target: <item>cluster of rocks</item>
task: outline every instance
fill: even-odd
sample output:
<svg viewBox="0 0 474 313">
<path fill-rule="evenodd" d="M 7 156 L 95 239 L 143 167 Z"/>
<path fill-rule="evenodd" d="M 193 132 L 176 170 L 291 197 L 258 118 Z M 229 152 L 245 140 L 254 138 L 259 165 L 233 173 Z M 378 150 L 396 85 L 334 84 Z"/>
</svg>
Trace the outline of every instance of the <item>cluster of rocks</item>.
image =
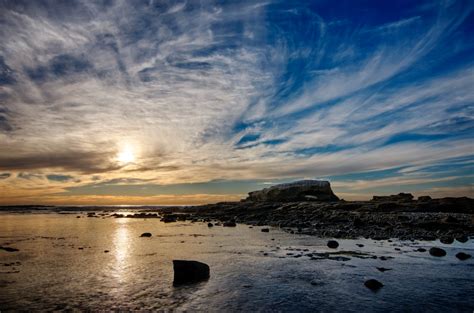
<svg viewBox="0 0 474 313">
<path fill-rule="evenodd" d="M 431 240 L 440 239 L 446 243 L 452 243 L 455 239 L 461 242 L 467 241 L 469 236 L 474 236 L 474 200 L 467 197 L 432 199 L 428 196 L 420 197 L 415 200 L 412 194 L 406 193 L 388 196 L 375 196 L 369 201 L 351 201 L 337 200 L 332 191 L 328 182 L 323 183 L 319 182 L 304 181 L 291 184 L 279 185 L 250 193 L 248 198 L 240 202 L 228 202 L 176 209 L 182 213 L 186 213 L 192 216 L 192 220 L 200 220 L 208 222 L 215 220 L 221 221 L 224 226 L 231 226 L 237 223 L 244 223 L 252 225 L 267 225 L 279 227 L 290 232 L 295 232 L 323 237 L 348 238 L 354 238 L 363 237 L 375 239 L 386 239 L 390 238 Z"/>
</svg>

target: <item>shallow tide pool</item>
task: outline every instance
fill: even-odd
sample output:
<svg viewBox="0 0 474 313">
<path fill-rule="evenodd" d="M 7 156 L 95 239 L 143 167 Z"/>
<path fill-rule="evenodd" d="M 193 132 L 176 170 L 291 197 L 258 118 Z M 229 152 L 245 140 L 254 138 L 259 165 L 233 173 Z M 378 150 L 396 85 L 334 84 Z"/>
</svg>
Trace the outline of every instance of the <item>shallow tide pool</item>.
<svg viewBox="0 0 474 313">
<path fill-rule="evenodd" d="M 261 228 L 242 225 L 235 227 L 208 227 L 206 223 L 162 223 L 158 219 L 104 218 L 88 218 L 83 214 L 24 214 L 2 213 L 0 217 L 0 245 L 18 248 L 18 252 L 0 251 L 0 311 L 19 310 L 65 310 L 69 309 L 90 310 L 145 310 L 210 311 L 355 312 L 365 311 L 376 312 L 387 311 L 474 312 L 474 260 L 459 261 L 454 255 L 461 251 L 474 255 L 474 243 L 472 239 L 465 243 L 442 244 L 438 242 L 414 242 L 359 240 L 340 240 L 338 249 L 326 248 L 327 239 L 287 233 L 272 227 L 268 233 L 261 232 Z M 211 269 L 211 276 L 208 281 L 187 286 L 173 287 L 172 259 L 196 260 L 207 263 Z M 447 256 L 439 258 L 415 250 L 421 247 L 428 249 L 434 245 L 447 250 Z M 373 277 L 385 285 L 377 293 L 365 288 L 364 282 Z M 316 258 L 316 253 L 347 251 L 332 259 Z M 143 232 L 153 233 L 152 238 L 140 238 Z M 383 273 L 377 267 L 389 269 Z"/>
</svg>

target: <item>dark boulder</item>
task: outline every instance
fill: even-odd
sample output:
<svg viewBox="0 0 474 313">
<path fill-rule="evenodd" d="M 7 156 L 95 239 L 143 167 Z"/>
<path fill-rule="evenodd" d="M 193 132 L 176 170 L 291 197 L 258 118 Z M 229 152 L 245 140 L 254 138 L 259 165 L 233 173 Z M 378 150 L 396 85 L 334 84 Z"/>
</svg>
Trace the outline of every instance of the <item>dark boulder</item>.
<svg viewBox="0 0 474 313">
<path fill-rule="evenodd" d="M 235 221 L 231 220 L 231 221 L 224 222 L 223 225 L 225 227 L 236 227 L 236 225 Z"/>
<path fill-rule="evenodd" d="M 432 247 L 429 251 L 430 255 L 438 257 L 441 257 L 446 256 L 446 251 L 440 248 L 434 247 Z"/>
<path fill-rule="evenodd" d="M 147 232 L 143 233 L 139 236 L 142 237 L 150 237 L 153 235 L 151 233 Z"/>
<path fill-rule="evenodd" d="M 455 239 L 458 240 L 456 241 L 463 243 L 465 243 L 470 239 L 466 236 L 462 236 Z"/>
<path fill-rule="evenodd" d="M 444 238 L 440 238 L 440 242 L 444 244 L 452 244 L 454 242 L 454 238 L 448 237 L 442 237 Z"/>
<path fill-rule="evenodd" d="M 456 258 L 457 258 L 462 261 L 466 260 L 472 257 L 471 256 L 470 254 L 467 254 L 463 252 L 460 252 L 456 254 Z"/>
<path fill-rule="evenodd" d="M 327 246 L 332 249 L 334 249 L 338 248 L 339 244 L 337 241 L 333 240 L 329 240 L 327 243 Z"/>
<path fill-rule="evenodd" d="M 189 283 L 193 283 L 201 281 L 206 280 L 210 277 L 210 269 L 208 265 L 204 263 L 196 261 L 188 260 L 173 260 L 174 279 L 173 283 L 175 286 Z"/>
<path fill-rule="evenodd" d="M 168 214 L 164 215 L 161 219 L 161 221 L 165 223 L 169 223 L 176 222 L 178 218 L 178 216 L 174 214 Z"/>
<path fill-rule="evenodd" d="M 259 202 L 287 202 L 310 201 L 338 201 L 339 199 L 333 192 L 328 181 L 310 180 L 304 180 L 298 181 L 292 183 L 276 185 L 262 190 L 250 192 L 246 200 L 246 201 Z"/>
<path fill-rule="evenodd" d="M 382 283 L 375 279 L 369 279 L 371 280 L 367 280 L 364 284 L 367 288 L 373 291 L 377 291 L 384 286 Z"/>
<path fill-rule="evenodd" d="M 214 225 L 213 224 L 209 222 L 207 225 L 209 227 L 213 227 Z"/>
<path fill-rule="evenodd" d="M 268 228 L 264 228 L 260 230 L 262 231 L 260 232 L 267 232 L 268 234 L 269 230 Z"/>
</svg>

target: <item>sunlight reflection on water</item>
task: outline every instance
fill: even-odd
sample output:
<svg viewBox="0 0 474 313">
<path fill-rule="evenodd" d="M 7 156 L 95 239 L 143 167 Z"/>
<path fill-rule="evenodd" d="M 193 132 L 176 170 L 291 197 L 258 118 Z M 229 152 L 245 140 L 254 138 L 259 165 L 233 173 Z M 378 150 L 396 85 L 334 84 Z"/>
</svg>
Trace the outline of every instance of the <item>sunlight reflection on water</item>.
<svg viewBox="0 0 474 313">
<path fill-rule="evenodd" d="M 113 239 L 115 258 L 115 264 L 112 268 L 113 273 L 117 280 L 120 284 L 124 283 L 126 278 L 125 272 L 128 267 L 129 255 L 130 242 L 128 224 L 127 226 L 128 219 L 115 219 L 117 226 Z"/>
</svg>

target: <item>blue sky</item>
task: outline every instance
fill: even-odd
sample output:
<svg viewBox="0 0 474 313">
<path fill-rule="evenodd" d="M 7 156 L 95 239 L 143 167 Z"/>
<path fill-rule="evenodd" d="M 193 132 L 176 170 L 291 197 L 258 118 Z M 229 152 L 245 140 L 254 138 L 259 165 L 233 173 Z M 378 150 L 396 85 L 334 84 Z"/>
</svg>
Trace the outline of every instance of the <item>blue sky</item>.
<svg viewBox="0 0 474 313">
<path fill-rule="evenodd" d="M 67 1 L 0 1 L 0 203 L 156 203 L 197 203 L 239 199 L 249 191 L 276 183 L 305 178 L 329 179 L 336 193 L 345 199 L 365 199 L 374 194 L 387 194 L 405 191 L 436 196 L 474 196 L 474 18 L 472 1 Z"/>
</svg>

